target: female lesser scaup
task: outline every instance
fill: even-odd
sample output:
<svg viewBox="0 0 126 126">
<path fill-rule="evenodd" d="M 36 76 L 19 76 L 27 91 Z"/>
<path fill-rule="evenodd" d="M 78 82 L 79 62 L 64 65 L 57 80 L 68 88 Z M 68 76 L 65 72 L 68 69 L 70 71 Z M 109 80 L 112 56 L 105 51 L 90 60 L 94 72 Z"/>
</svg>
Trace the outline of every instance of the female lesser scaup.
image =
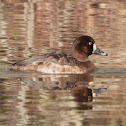
<svg viewBox="0 0 126 126">
<path fill-rule="evenodd" d="M 19 61 L 16 63 L 12 64 L 11 68 L 10 68 L 11 70 L 32 71 L 38 71 L 46 73 L 61 74 L 70 74 L 74 73 L 77 74 L 81 74 L 94 70 L 94 65 L 87 57 L 93 53 L 101 55 L 108 55 L 108 54 L 102 51 L 95 45 L 95 41 L 89 36 L 84 35 L 86 36 L 81 36 L 75 39 L 75 40 L 72 47 L 72 55 L 73 56 L 62 53 L 52 53 L 44 54 L 39 56 L 35 56 L 31 58 Z"/>
</svg>

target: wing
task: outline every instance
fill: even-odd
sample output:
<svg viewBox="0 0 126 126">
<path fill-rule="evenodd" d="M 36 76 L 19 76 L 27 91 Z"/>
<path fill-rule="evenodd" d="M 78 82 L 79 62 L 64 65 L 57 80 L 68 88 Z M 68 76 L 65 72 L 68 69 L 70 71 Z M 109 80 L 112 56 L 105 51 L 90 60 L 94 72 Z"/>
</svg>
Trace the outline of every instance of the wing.
<svg viewBox="0 0 126 126">
<path fill-rule="evenodd" d="M 72 65 L 72 66 L 76 64 L 76 65 L 79 64 L 79 60 L 78 62 L 76 59 L 69 55 L 62 53 L 47 53 L 49 54 L 45 54 L 38 56 L 36 56 L 23 60 L 17 62 L 12 64 L 12 66 L 26 66 L 31 64 L 35 64 L 45 62 L 49 62 L 50 64 L 50 62 L 62 65 Z"/>
</svg>

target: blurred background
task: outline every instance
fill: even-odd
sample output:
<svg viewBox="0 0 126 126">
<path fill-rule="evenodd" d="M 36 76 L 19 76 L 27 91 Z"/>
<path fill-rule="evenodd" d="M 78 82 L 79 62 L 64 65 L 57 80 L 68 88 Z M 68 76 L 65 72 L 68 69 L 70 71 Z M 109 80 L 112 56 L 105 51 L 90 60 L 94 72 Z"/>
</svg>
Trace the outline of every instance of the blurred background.
<svg viewBox="0 0 126 126">
<path fill-rule="evenodd" d="M 126 49 L 126 0 L 0 0 L 0 125 L 3 126 L 51 126 L 107 126 L 105 125 L 114 126 L 126 126 L 126 92 Z M 9 71 L 8 68 L 10 64 L 22 59 L 50 52 L 63 52 L 71 55 L 71 46 L 76 37 L 81 35 L 88 35 L 93 37 L 98 47 L 110 55 L 106 56 L 92 55 L 88 58 L 96 65 L 96 71 L 90 75 L 91 74 L 83 75 L 44 75 L 40 73 L 22 72 L 17 72 Z"/>
</svg>

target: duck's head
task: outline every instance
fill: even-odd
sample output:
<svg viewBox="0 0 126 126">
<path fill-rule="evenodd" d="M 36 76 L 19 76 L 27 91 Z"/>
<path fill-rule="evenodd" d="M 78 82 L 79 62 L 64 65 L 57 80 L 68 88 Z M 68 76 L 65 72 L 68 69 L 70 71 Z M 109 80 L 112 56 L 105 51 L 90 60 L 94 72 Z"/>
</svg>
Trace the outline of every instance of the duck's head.
<svg viewBox="0 0 126 126">
<path fill-rule="evenodd" d="M 77 38 L 76 39 L 73 44 L 72 49 L 72 53 L 73 57 L 77 59 L 79 61 L 83 61 L 87 59 L 89 55 L 93 54 L 97 54 L 105 56 L 109 55 L 108 54 L 102 51 L 97 47 L 93 38 L 89 36 L 84 35 L 86 36 L 81 36 Z"/>
</svg>

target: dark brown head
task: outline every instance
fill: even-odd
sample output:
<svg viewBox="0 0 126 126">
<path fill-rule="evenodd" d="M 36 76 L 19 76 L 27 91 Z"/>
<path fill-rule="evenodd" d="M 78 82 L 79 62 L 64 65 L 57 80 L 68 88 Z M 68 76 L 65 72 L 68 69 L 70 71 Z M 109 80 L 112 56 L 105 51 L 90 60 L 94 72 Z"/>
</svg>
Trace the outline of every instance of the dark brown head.
<svg viewBox="0 0 126 126">
<path fill-rule="evenodd" d="M 94 40 L 89 36 L 88 36 L 84 35 L 86 36 L 81 36 L 77 38 L 76 39 L 73 44 L 72 49 L 72 53 L 73 57 L 77 59 L 79 61 L 83 61 L 87 59 L 89 55 L 91 55 L 93 53 L 101 55 L 108 55 L 108 54 L 102 51 L 98 48 L 97 47 Z"/>
</svg>

